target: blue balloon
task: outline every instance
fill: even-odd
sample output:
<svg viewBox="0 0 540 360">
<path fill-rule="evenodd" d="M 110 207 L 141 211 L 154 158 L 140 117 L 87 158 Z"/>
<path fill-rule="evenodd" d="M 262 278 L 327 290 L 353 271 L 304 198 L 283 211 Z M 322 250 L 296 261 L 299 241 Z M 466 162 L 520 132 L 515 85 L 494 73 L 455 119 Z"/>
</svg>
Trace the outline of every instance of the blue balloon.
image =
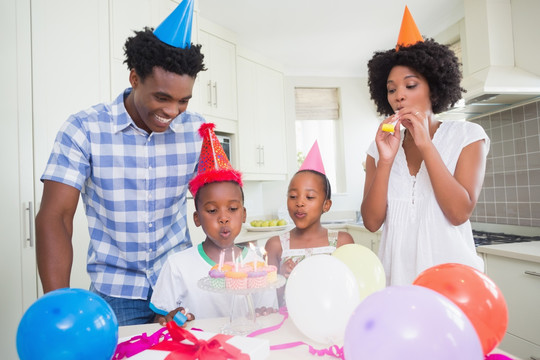
<svg viewBox="0 0 540 360">
<path fill-rule="evenodd" d="M 21 360 L 39 359 L 48 360 L 76 359 L 80 360 L 89 359 L 110 360 L 114 354 L 118 340 L 118 324 L 115 314 L 107 302 L 98 295 L 87 290 L 72 288 L 64 288 L 47 293 L 32 304 L 23 315 L 18 327 L 16 342 L 18 354 Z"/>
</svg>

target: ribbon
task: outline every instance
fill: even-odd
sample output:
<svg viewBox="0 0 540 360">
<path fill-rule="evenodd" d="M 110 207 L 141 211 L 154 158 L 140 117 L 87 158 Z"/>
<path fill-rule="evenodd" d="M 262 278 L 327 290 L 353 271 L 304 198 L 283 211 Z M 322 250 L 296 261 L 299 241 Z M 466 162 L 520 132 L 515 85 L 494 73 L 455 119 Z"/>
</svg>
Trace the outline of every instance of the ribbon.
<svg viewBox="0 0 540 360">
<path fill-rule="evenodd" d="M 218 334 L 208 340 L 201 340 L 196 337 L 189 331 L 183 328 L 179 327 L 176 323 L 171 321 L 166 324 L 168 330 L 171 337 L 172 341 L 163 341 L 151 347 L 152 350 L 162 350 L 171 352 L 164 360 L 193 360 L 197 359 L 204 360 L 225 360 L 229 359 L 240 360 L 249 360 L 249 355 L 242 353 L 241 350 L 227 343 L 227 341 L 233 336 L 221 334 Z M 192 344 L 181 343 L 185 340 Z"/>
<path fill-rule="evenodd" d="M 344 359 L 344 353 L 343 348 L 336 345 L 333 345 L 328 348 L 324 349 L 316 349 L 312 346 L 306 343 L 301 341 L 287 343 L 276 345 L 270 346 L 270 350 L 282 350 L 304 345 L 308 346 L 309 352 L 313 355 L 323 356 L 328 355 L 340 359 Z M 265 328 L 260 329 L 253 332 L 247 335 L 247 337 L 252 337 L 280 329 L 281 327 L 288 318 L 288 312 L 286 307 L 279 308 L 279 313 L 284 316 L 282 320 L 279 324 Z M 488 360 L 506 360 L 504 359 L 485 359 Z"/>
<path fill-rule="evenodd" d="M 485 357 L 485 360 L 513 360 L 513 359 L 505 355 L 501 354 L 490 354 Z"/>
<path fill-rule="evenodd" d="M 157 344 L 161 341 L 170 339 L 170 335 L 167 333 L 163 334 L 166 328 L 162 328 L 157 331 L 153 334 L 148 337 L 146 333 L 136 336 L 132 337 L 131 339 L 118 344 L 112 359 L 117 360 L 125 358 L 128 358 L 148 349 Z"/>
</svg>

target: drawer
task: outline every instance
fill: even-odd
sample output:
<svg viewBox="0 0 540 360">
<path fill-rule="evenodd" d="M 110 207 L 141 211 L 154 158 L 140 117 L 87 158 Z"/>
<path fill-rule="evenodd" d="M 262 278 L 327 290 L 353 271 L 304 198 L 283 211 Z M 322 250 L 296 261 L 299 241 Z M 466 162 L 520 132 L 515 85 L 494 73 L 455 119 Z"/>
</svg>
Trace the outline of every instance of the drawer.
<svg viewBox="0 0 540 360">
<path fill-rule="evenodd" d="M 540 346 L 520 338 L 511 334 L 507 333 L 497 348 L 501 349 L 503 351 L 512 355 L 514 359 L 521 359 L 525 360 L 538 359 L 540 360 Z M 492 352 L 497 354 L 497 351 Z"/>
<path fill-rule="evenodd" d="M 509 319 L 507 332 L 527 341 L 540 346 L 540 275 L 540 264 L 537 263 L 488 254 L 486 257 L 486 274 L 497 284 L 504 296 L 508 307 Z"/>
</svg>

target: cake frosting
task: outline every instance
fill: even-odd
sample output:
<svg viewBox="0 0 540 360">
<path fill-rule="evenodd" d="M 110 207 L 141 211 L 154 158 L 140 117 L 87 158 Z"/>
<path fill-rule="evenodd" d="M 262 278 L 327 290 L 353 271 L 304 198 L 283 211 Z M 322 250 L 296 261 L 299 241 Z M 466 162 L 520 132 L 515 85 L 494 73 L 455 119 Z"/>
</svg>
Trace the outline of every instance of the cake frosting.
<svg viewBox="0 0 540 360">
<path fill-rule="evenodd" d="M 212 267 L 208 274 L 211 286 L 215 288 L 240 289 L 255 288 L 263 288 L 273 282 L 277 281 L 277 268 L 272 265 L 266 265 L 263 261 L 252 262 L 246 263 L 242 266 L 238 266 L 232 262 L 225 262 L 221 267 L 217 264 Z"/>
</svg>

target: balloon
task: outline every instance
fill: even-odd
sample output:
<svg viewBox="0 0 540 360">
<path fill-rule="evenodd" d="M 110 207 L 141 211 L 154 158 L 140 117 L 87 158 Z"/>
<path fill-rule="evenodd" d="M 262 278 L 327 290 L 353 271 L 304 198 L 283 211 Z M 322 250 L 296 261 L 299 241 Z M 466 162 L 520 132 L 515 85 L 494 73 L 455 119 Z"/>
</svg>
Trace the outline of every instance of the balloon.
<svg viewBox="0 0 540 360">
<path fill-rule="evenodd" d="M 360 298 L 361 300 L 372 293 L 385 288 L 386 284 L 386 279 L 383 266 L 376 254 L 366 247 L 356 244 L 346 244 L 336 249 L 332 255 L 346 264 L 353 273 L 356 279 L 359 288 Z"/>
<path fill-rule="evenodd" d="M 41 297 L 30 306 L 23 315 L 18 327 L 16 341 L 18 354 L 21 360 L 34 359 L 52 360 L 71 359 L 111 359 L 115 351 L 118 339 L 118 324 L 115 314 L 106 301 L 96 294 L 86 290 L 73 288 L 65 288 L 50 292 Z"/>
<path fill-rule="evenodd" d="M 288 279 L 285 290 L 285 298 L 289 315 L 296 327 L 307 337 L 322 344 L 342 344 L 343 340 L 345 327 L 351 314 L 360 301 L 358 287 L 354 276 L 349 268 L 341 261 L 330 255 L 315 255 L 305 259 L 295 266 Z"/>
<path fill-rule="evenodd" d="M 362 301 L 352 314 L 345 331 L 344 348 L 345 360 L 376 360 L 399 359 L 430 360 L 483 360 L 482 349 L 474 328 L 464 313 L 448 299 L 434 291 L 423 287 L 412 285 L 405 286 L 391 286 L 370 295 Z"/>
<path fill-rule="evenodd" d="M 429 268 L 420 274 L 413 284 L 429 288 L 447 297 L 465 313 L 475 328 L 480 340 L 485 355 L 492 351 L 500 342 L 504 336 L 508 322 L 508 311 L 505 299 L 499 288 L 488 276 L 476 269 L 467 265 L 452 263 L 446 263 Z"/>
</svg>

